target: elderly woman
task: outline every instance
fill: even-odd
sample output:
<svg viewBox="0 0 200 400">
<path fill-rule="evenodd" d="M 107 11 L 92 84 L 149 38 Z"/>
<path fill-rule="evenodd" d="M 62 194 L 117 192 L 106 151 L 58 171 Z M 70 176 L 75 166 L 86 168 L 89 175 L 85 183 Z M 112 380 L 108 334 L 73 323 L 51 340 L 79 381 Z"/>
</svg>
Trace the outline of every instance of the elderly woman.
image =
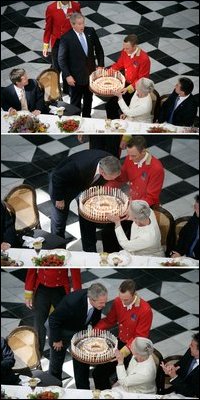
<svg viewBox="0 0 200 400">
<path fill-rule="evenodd" d="M 128 251 L 134 255 L 140 255 L 157 256 L 162 257 L 164 256 L 164 252 L 161 246 L 161 236 L 158 224 L 154 213 L 151 209 L 147 202 L 142 200 L 135 200 L 131 201 L 127 214 L 124 219 L 132 220 L 133 222 L 131 228 L 130 241 L 126 236 L 120 222 L 120 217 L 108 214 L 107 216 L 110 221 L 115 223 L 115 231 L 118 241 L 120 245 L 123 249 Z"/>
<path fill-rule="evenodd" d="M 122 386 L 125 390 L 129 392 L 144 393 L 156 393 L 156 366 L 152 354 L 154 349 L 153 344 L 149 339 L 142 337 L 136 337 L 133 341 L 131 345 L 131 351 L 133 355 L 129 363 L 127 370 L 125 369 L 123 361 L 124 361 L 124 357 L 122 353 L 118 350 L 116 350 L 116 356 L 118 363 L 116 369 L 118 380 L 118 384 Z"/>
<path fill-rule="evenodd" d="M 127 117 L 129 120 L 139 122 L 151 123 L 153 116 L 151 115 L 152 109 L 152 99 L 150 94 L 154 89 L 154 85 L 153 81 L 147 78 L 142 78 L 137 81 L 136 86 L 136 90 L 132 98 L 129 107 L 125 102 L 120 92 L 114 93 L 119 99 L 118 102 L 119 106 L 123 113 L 120 118 L 124 119 Z"/>
</svg>

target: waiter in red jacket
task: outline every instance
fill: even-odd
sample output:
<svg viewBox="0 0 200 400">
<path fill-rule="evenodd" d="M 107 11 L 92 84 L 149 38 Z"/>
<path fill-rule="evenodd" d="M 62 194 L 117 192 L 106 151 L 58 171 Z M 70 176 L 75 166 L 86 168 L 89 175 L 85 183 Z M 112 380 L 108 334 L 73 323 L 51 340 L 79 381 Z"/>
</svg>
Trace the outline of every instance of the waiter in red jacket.
<svg viewBox="0 0 200 400">
<path fill-rule="evenodd" d="M 152 310 L 149 304 L 144 300 L 140 298 L 136 291 L 136 286 L 134 280 L 129 279 L 122 282 L 119 288 L 119 296 L 114 299 L 111 308 L 106 317 L 100 320 L 94 327 L 94 329 L 107 330 L 112 328 L 117 325 L 118 327 L 118 347 L 126 358 L 125 362 L 126 367 L 130 360 L 131 354 L 130 347 L 133 340 L 137 337 L 148 337 L 153 317 Z M 95 368 L 93 372 L 93 376 L 95 384 L 95 388 L 102 390 L 110 388 L 111 386 L 109 378 L 115 372 L 117 363 L 116 361 L 100 365 Z"/>
<path fill-rule="evenodd" d="M 122 90 L 123 97 L 128 106 L 135 90 L 135 85 L 138 80 L 143 77 L 149 78 L 150 72 L 150 59 L 146 52 L 141 49 L 138 45 L 138 39 L 135 34 L 131 34 L 125 37 L 123 45 L 123 49 L 117 62 L 112 65 L 111 68 L 117 71 L 121 71 L 125 75 L 126 81 L 127 86 Z M 112 119 L 119 118 L 120 113 L 120 109 L 118 105 L 118 98 L 115 96 L 109 100 L 106 105 L 107 118 Z"/>
<path fill-rule="evenodd" d="M 35 318 L 35 322 L 34 324 L 39 336 L 39 346 L 41 357 L 44 349 L 46 334 L 46 330 L 45 323 L 50 313 L 57 305 L 65 295 L 70 293 L 71 289 L 70 281 L 67 268 L 33 268 L 27 270 L 27 273 L 25 283 L 25 298 L 26 306 L 31 309 L 34 308 Z M 70 269 L 71 275 L 72 287 L 74 291 L 82 288 L 81 281 L 81 274 L 80 269 L 74 269 Z"/>
<path fill-rule="evenodd" d="M 56 1 L 49 5 L 46 10 L 46 22 L 44 34 L 43 39 L 43 56 L 47 58 L 49 46 L 50 43 L 51 45 L 52 67 L 56 69 L 57 71 L 61 72 L 58 62 L 58 52 L 60 39 L 63 34 L 67 32 L 71 29 L 70 16 L 75 12 L 80 12 L 81 7 L 79 2 L 69 1 Z M 63 92 L 68 94 L 68 86 L 65 79 L 63 79 Z"/>
</svg>

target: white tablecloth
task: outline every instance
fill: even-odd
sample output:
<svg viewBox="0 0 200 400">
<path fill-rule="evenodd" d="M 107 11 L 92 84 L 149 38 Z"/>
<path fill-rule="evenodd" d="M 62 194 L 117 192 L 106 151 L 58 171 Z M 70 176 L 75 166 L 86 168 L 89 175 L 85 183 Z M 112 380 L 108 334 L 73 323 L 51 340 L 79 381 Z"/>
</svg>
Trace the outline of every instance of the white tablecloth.
<svg viewBox="0 0 200 400">
<path fill-rule="evenodd" d="M 85 133 L 103 133 L 107 134 L 110 132 L 105 132 L 105 119 L 87 118 L 82 118 L 80 126 L 78 131 Z M 56 123 L 59 119 L 57 116 L 49 114 L 49 115 L 44 114 L 40 114 L 38 117 L 40 121 L 46 124 L 51 124 L 46 133 L 61 133 Z M 127 125 L 125 129 L 127 133 L 142 133 L 147 132 L 148 128 L 154 124 L 147 123 L 139 123 L 126 120 Z M 11 118 L 5 119 L 6 112 L 2 111 L 1 114 L 1 133 L 8 133 L 10 123 L 14 120 Z M 184 130 L 180 127 L 173 126 L 168 124 L 167 127 L 172 131 L 180 133 Z M 72 117 L 63 117 L 62 116 L 63 120 Z M 65 135 L 67 133 L 62 133 Z M 123 124 L 123 121 L 120 122 Z M 151 133 L 148 134 L 151 135 Z M 113 132 L 116 133 L 118 132 Z"/>
<path fill-rule="evenodd" d="M 188 397 L 184 397 L 184 396 L 173 393 L 164 396 L 160 395 L 132 393 L 125 392 L 121 388 L 119 392 L 121 394 L 121 398 L 128 399 L 189 399 Z M 1 388 L 6 391 L 5 392 L 7 395 L 13 397 L 23 399 L 27 399 L 27 395 L 31 393 L 31 389 L 29 387 L 25 386 L 20 386 L 2 385 Z M 92 390 L 69 389 L 64 389 L 62 397 L 60 396 L 59 395 L 59 399 L 93 399 Z M 36 392 L 45 391 L 45 388 L 41 388 L 37 387 Z M 56 390 L 54 386 L 54 388 L 54 393 Z M 58 390 L 60 389 L 58 386 Z M 47 387 L 46 390 L 48 390 Z"/>
<path fill-rule="evenodd" d="M 110 265 L 101 267 L 100 262 L 100 255 L 97 253 L 90 253 L 79 251 L 70 251 L 71 255 L 66 264 L 67 267 L 99 267 L 103 268 L 110 267 Z M 161 262 L 164 262 L 170 259 L 165 258 L 156 257 L 140 256 L 131 256 L 131 259 L 128 265 L 125 266 L 126 268 L 131 267 L 144 267 L 167 268 L 167 267 L 161 265 Z M 36 257 L 36 253 L 35 253 L 34 249 L 25 249 L 9 248 L 9 257 L 10 257 L 18 262 L 23 261 L 25 267 L 29 267 L 34 266 L 32 261 L 32 257 Z M 180 267 L 183 268 L 194 267 L 198 267 L 199 264 L 197 260 L 194 260 L 190 258 L 184 258 L 182 262 L 187 265 Z M 40 255 L 44 255 L 49 250 L 42 250 Z M 116 268 L 124 268 L 119 266 Z"/>
</svg>

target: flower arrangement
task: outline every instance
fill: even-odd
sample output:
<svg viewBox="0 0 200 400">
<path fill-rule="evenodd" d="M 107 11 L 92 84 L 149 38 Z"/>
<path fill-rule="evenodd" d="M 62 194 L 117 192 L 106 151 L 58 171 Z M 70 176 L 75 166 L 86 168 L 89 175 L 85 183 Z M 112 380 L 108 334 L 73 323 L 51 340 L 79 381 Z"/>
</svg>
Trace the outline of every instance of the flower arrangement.
<svg viewBox="0 0 200 400">
<path fill-rule="evenodd" d="M 39 132 L 43 133 L 47 132 L 49 125 L 47 125 L 39 121 L 39 119 L 33 116 L 27 115 L 21 115 L 14 120 L 14 122 L 10 124 L 8 132 L 11 133 L 32 133 Z"/>
<path fill-rule="evenodd" d="M 74 132 L 78 129 L 80 125 L 80 121 L 79 120 L 71 119 L 67 119 L 69 120 L 59 121 L 58 120 L 57 124 L 61 132 L 65 132 L 67 133 Z"/>
</svg>

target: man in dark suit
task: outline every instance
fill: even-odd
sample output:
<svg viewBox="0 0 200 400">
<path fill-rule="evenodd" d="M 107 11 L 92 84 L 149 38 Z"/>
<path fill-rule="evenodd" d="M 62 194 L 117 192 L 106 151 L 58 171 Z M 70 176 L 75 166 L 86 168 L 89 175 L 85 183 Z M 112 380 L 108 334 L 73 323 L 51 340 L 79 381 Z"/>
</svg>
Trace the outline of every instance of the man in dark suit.
<svg viewBox="0 0 200 400">
<path fill-rule="evenodd" d="M 179 238 L 177 244 L 175 248 L 171 253 L 171 257 L 174 258 L 186 255 L 187 257 L 191 257 L 195 259 L 199 260 L 199 196 L 198 194 L 195 198 L 194 211 L 195 211 L 193 215 L 189 220 L 186 225 L 184 225 L 179 234 Z"/>
<path fill-rule="evenodd" d="M 175 89 L 172 93 L 162 105 L 158 119 L 159 123 L 167 122 L 179 126 L 192 126 L 195 118 L 197 114 L 197 105 L 194 97 L 192 93 L 194 86 L 193 82 L 188 78 L 182 77 L 178 79 L 178 83 L 175 85 Z"/>
<path fill-rule="evenodd" d="M 74 154 L 62 160 L 50 175 L 50 184 L 49 189 L 52 202 L 51 225 L 51 232 L 59 236 L 64 237 L 65 233 L 65 228 L 69 210 L 69 206 L 72 200 L 76 198 L 81 192 L 92 186 L 104 185 L 105 181 L 114 179 L 120 175 L 121 169 L 121 165 L 119 159 L 102 150 L 85 150 Z M 82 240 L 83 250 L 88 251 L 96 251 L 96 227 L 94 223 L 87 221 L 80 216 L 80 225 Z"/>
<path fill-rule="evenodd" d="M 107 290 L 101 283 L 97 283 L 91 285 L 88 289 L 84 289 L 73 292 L 65 296 L 50 316 L 49 318 L 50 338 L 50 363 L 49 370 L 50 374 L 61 380 L 62 372 L 62 367 L 65 357 L 66 349 L 70 345 L 72 336 L 76 333 L 83 330 L 87 330 L 88 325 L 94 326 L 101 318 L 101 311 L 107 303 Z M 76 387 L 79 389 L 89 389 L 89 365 L 81 363 L 74 359 L 73 360 L 73 364 Z"/>
<path fill-rule="evenodd" d="M 161 366 L 166 374 L 170 376 L 171 378 L 170 382 L 172 386 L 165 392 L 170 393 L 175 391 L 175 392 L 180 394 L 186 397 L 194 397 L 199 398 L 199 333 L 197 333 L 192 336 L 192 340 L 188 350 L 187 351 L 176 365 L 171 364 L 167 364 L 161 363 Z"/>
<path fill-rule="evenodd" d="M 23 69 L 13 69 L 10 74 L 10 79 L 12 84 L 7 87 L 3 88 L 2 93 L 2 107 L 4 111 L 8 111 L 12 113 L 22 110 L 31 112 L 35 115 L 42 113 L 48 113 L 44 100 L 44 93 L 39 87 L 35 79 L 29 79 L 25 70 Z"/>
<path fill-rule="evenodd" d="M 95 32 L 94 28 L 85 27 L 85 18 L 79 13 L 73 13 L 70 18 L 72 29 L 61 37 L 58 54 L 58 62 L 64 76 L 71 90 L 71 103 L 81 109 L 81 100 L 83 99 L 82 117 L 91 117 L 92 93 L 89 89 L 89 76 L 96 68 L 104 66 L 104 52 L 98 37 Z M 97 60 L 98 67 L 96 67 L 95 57 Z"/>
</svg>

